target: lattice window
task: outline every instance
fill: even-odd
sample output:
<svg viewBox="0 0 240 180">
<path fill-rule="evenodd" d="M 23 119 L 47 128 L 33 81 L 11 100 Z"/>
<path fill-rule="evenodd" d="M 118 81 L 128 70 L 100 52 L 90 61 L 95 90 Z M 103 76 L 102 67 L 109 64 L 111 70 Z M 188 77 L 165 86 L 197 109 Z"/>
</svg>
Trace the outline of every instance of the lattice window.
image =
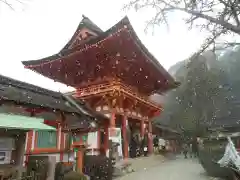
<svg viewBox="0 0 240 180">
<path fill-rule="evenodd" d="M 55 131 L 38 131 L 36 132 L 37 134 L 37 148 L 52 148 L 57 147 L 57 132 Z"/>
<path fill-rule="evenodd" d="M 72 135 L 72 142 L 76 142 L 80 140 L 80 136 L 78 136 Z M 86 143 L 87 143 L 87 135 L 82 135 L 84 136 L 81 136 L 83 142 Z"/>
</svg>

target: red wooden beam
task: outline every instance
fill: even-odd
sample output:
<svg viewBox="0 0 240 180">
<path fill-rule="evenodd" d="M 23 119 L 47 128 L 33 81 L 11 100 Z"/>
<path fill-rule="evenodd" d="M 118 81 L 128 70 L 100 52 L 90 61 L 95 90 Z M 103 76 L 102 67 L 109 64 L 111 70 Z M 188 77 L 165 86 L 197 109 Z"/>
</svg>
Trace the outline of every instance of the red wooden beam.
<svg viewBox="0 0 240 180">
<path fill-rule="evenodd" d="M 54 120 L 44 120 L 44 124 L 55 127 L 59 126 L 58 125 L 58 121 Z"/>
</svg>

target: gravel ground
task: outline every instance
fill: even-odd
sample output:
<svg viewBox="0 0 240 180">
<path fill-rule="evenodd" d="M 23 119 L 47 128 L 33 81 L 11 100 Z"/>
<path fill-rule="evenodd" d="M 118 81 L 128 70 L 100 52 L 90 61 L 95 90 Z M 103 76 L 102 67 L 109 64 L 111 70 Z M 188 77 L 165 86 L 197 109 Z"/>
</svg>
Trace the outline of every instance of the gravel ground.
<svg viewBox="0 0 240 180">
<path fill-rule="evenodd" d="M 179 157 L 174 160 L 170 160 L 166 162 L 160 164 L 154 167 L 148 168 L 144 168 L 144 170 L 132 173 L 122 177 L 117 178 L 117 180 L 169 180 L 212 180 L 217 178 L 213 178 L 206 176 L 206 175 L 203 169 L 196 159 L 185 159 L 181 157 Z"/>
</svg>

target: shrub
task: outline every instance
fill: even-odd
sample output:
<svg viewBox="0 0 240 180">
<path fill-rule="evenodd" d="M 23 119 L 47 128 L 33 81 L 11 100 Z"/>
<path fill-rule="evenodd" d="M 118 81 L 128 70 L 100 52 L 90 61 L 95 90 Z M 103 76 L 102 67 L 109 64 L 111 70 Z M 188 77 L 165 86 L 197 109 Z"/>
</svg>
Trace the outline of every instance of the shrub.
<svg viewBox="0 0 240 180">
<path fill-rule="evenodd" d="M 66 174 L 64 176 L 63 180 L 87 180 L 87 177 L 82 174 L 78 172 L 72 171 L 71 171 Z"/>
<path fill-rule="evenodd" d="M 56 163 L 55 167 L 55 171 L 54 180 L 58 180 L 59 178 L 61 179 L 64 175 L 73 170 L 73 167 L 71 166 L 67 166 L 63 164 L 65 163 L 61 162 L 57 162 L 59 163 Z"/>
<path fill-rule="evenodd" d="M 83 172 L 89 176 L 91 180 L 112 180 L 113 168 L 112 162 L 110 158 L 100 155 L 85 155 L 84 158 L 84 165 Z"/>
</svg>

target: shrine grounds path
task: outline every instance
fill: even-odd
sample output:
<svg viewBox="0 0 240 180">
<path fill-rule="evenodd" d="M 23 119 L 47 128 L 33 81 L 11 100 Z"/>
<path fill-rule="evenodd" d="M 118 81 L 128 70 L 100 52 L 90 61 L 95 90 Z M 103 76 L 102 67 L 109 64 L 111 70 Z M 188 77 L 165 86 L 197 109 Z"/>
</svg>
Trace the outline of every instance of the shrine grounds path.
<svg viewBox="0 0 240 180">
<path fill-rule="evenodd" d="M 170 160 L 166 162 L 158 164 L 157 166 L 148 168 L 146 166 L 146 169 L 132 173 L 122 177 L 116 179 L 119 180 L 211 180 L 216 179 L 207 176 L 204 171 L 200 164 L 199 164 L 197 159 L 185 159 L 182 157 L 178 157 L 174 160 Z"/>
</svg>

